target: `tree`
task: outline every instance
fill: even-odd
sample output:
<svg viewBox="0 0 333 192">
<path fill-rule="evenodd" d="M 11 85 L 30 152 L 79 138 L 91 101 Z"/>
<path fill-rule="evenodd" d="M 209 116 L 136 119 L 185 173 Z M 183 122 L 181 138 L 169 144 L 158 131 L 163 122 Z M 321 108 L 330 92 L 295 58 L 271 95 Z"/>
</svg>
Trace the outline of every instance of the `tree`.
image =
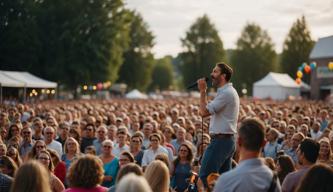
<svg viewBox="0 0 333 192">
<path fill-rule="evenodd" d="M 155 90 L 157 89 L 162 90 L 166 90 L 170 88 L 170 87 L 173 83 L 173 70 L 172 59 L 174 59 L 170 56 L 166 56 L 166 57 L 156 60 L 156 63 L 153 70 L 152 77 L 152 82 L 150 86 L 151 90 Z"/>
<path fill-rule="evenodd" d="M 280 64 L 283 71 L 294 77 L 296 73 L 299 66 L 304 62 L 309 62 L 309 56 L 312 49 L 314 45 L 314 42 L 311 37 L 310 31 L 307 24 L 304 16 L 300 17 L 302 18 L 296 20 L 296 21 L 292 26 L 284 42 L 281 60 Z"/>
<path fill-rule="evenodd" d="M 271 39 L 266 31 L 261 29 L 260 26 L 253 23 L 248 23 L 244 28 L 241 34 L 241 36 L 237 41 L 237 46 L 232 55 L 231 59 L 234 70 L 234 75 L 233 82 L 235 83 L 235 87 L 239 90 L 246 87 L 251 95 L 252 89 L 252 84 L 267 74 L 267 73 L 276 69 L 276 54 L 274 50 L 274 46 Z"/>
<path fill-rule="evenodd" d="M 182 46 L 184 50 L 180 55 L 181 65 L 181 69 L 184 79 L 184 84 L 186 85 L 195 81 L 199 78 L 205 76 L 210 76 L 210 73 L 216 63 L 223 61 L 225 55 L 222 42 L 214 25 L 213 25 L 206 14 L 195 21 L 195 22 L 186 33 L 185 38 L 181 39 Z"/>
<path fill-rule="evenodd" d="M 151 31 L 149 31 L 148 26 L 144 21 L 140 14 L 136 13 L 135 11 L 131 11 L 131 17 L 129 33 L 130 39 L 129 46 L 123 54 L 124 62 L 120 70 L 119 82 L 123 82 L 127 84 L 129 88 L 136 88 L 142 90 L 146 90 L 150 83 L 151 79 L 152 69 L 153 71 L 154 58 L 152 53 L 153 41 L 154 37 Z"/>
<path fill-rule="evenodd" d="M 18 70 L 26 70 L 45 78 L 59 82 L 74 90 L 79 84 L 94 83 L 108 80 L 115 81 L 121 64 L 123 63 L 122 54 L 127 45 L 128 39 L 128 12 L 125 8 L 122 0 L 93 0 L 89 1 L 83 0 L 59 1 L 28 0 L 24 1 L 20 0 L 5 0 L 0 6 L 0 25 L 6 28 L 0 28 L 0 51 L 6 53 L 0 56 L 0 61 L 7 64 L 1 69 Z"/>
</svg>

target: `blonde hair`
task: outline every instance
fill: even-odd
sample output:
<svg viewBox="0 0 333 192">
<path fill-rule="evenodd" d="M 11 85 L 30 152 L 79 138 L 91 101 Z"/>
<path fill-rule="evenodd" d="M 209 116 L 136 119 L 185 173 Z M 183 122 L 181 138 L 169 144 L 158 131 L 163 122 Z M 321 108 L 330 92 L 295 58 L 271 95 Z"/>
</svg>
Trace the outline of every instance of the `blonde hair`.
<svg viewBox="0 0 333 192">
<path fill-rule="evenodd" d="M 152 161 L 148 166 L 144 174 L 144 175 L 151 187 L 152 191 L 158 191 L 165 192 L 169 191 L 169 185 L 170 181 L 169 176 L 169 170 L 165 164 L 165 163 L 159 160 L 154 160 L 156 161 Z M 158 175 L 158 177 L 155 176 Z"/>
<path fill-rule="evenodd" d="M 31 160 L 21 166 L 18 170 L 16 174 L 16 176 L 12 185 L 11 192 L 28 192 L 32 191 L 41 192 L 51 192 L 51 189 L 49 180 L 49 176 L 48 172 L 44 166 L 35 160 Z"/>
<path fill-rule="evenodd" d="M 80 146 L 78 142 L 75 138 L 71 137 L 68 137 L 66 140 L 65 144 L 64 145 L 64 152 L 67 153 L 68 153 L 68 149 L 67 145 L 69 140 L 71 140 L 75 143 L 76 147 L 76 154 L 80 154 Z"/>
<path fill-rule="evenodd" d="M 147 181 L 144 177 L 136 175 L 133 173 L 129 173 L 121 179 L 116 188 L 116 192 L 152 192 L 152 191 Z"/>
</svg>

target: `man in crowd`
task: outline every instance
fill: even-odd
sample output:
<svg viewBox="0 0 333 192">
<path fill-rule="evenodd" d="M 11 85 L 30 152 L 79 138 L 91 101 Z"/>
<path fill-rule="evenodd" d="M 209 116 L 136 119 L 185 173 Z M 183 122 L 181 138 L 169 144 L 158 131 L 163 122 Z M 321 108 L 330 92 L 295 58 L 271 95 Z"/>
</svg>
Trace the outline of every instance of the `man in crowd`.
<svg viewBox="0 0 333 192">
<path fill-rule="evenodd" d="M 261 151 L 265 144 L 265 126 L 263 122 L 258 119 L 245 119 L 241 124 L 237 141 L 239 148 L 240 154 L 240 158 L 239 165 L 234 169 L 221 175 L 216 184 L 214 190 L 215 192 L 232 191 L 237 191 L 241 192 L 244 191 L 263 191 L 281 191 L 281 187 L 279 182 L 277 178 L 273 177 L 273 173 L 265 164 L 260 157 Z"/>
<path fill-rule="evenodd" d="M 288 174 L 284 180 L 282 186 L 282 191 L 285 192 L 293 192 L 296 188 L 301 179 L 307 172 L 311 166 L 315 164 L 319 155 L 319 151 L 320 147 L 319 143 L 309 138 L 307 138 L 302 141 L 297 150 L 298 161 L 301 167 L 301 168 L 296 171 L 293 172 Z"/>
</svg>

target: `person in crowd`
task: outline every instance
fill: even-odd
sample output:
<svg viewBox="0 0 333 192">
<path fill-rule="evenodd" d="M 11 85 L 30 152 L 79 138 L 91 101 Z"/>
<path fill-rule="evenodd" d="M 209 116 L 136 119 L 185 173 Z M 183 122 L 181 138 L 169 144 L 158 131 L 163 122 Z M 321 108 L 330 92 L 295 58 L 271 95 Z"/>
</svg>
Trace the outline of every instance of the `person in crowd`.
<svg viewBox="0 0 333 192">
<path fill-rule="evenodd" d="M 8 175 L 6 176 L 14 177 L 15 174 L 18 168 L 18 167 L 15 162 L 14 160 L 7 156 L 3 156 L 1 160 L 0 161 L 0 169 L 2 173 Z"/>
<path fill-rule="evenodd" d="M 44 137 L 42 132 L 43 132 L 44 127 L 42 119 L 39 117 L 35 117 L 33 120 L 33 122 L 32 127 L 34 132 L 32 136 L 33 140 L 37 141 L 38 140 L 44 140 Z"/>
<path fill-rule="evenodd" d="M 283 182 L 286 176 L 287 175 L 292 172 L 296 170 L 295 167 L 294 163 L 290 156 L 286 155 L 282 155 L 278 157 L 276 161 L 277 176 L 278 176 L 280 183 L 284 183 Z"/>
<path fill-rule="evenodd" d="M 144 154 L 142 159 L 142 163 L 141 165 L 145 171 L 145 167 L 147 167 L 150 162 L 152 162 L 155 158 L 157 154 L 164 153 L 167 155 L 168 155 L 168 151 L 163 147 L 160 145 L 160 141 L 161 139 L 159 134 L 155 133 L 151 134 L 149 138 L 150 138 L 151 147 L 148 149 L 144 151 Z"/>
<path fill-rule="evenodd" d="M 144 177 L 135 175 L 136 174 L 131 173 L 127 175 L 119 182 L 119 183 L 117 187 L 116 192 L 152 192 L 152 190 L 149 185 L 147 181 Z"/>
<path fill-rule="evenodd" d="M 333 168 L 327 165 L 323 164 L 316 164 L 311 167 L 301 180 L 301 181 L 298 185 L 296 192 L 311 192 L 316 191 L 325 192 L 329 192 L 333 191 L 333 187 L 332 183 L 333 179 Z"/>
<path fill-rule="evenodd" d="M 59 155 L 58 157 L 58 153 L 54 150 L 50 149 L 47 149 L 47 150 L 50 154 L 52 162 L 54 166 L 54 175 L 64 184 L 65 184 L 66 170 L 66 166 L 65 162 L 61 161 Z"/>
<path fill-rule="evenodd" d="M 32 131 L 30 127 L 28 127 L 23 129 L 22 130 L 23 140 L 21 144 L 20 145 L 19 152 L 21 157 L 24 158 L 26 154 L 27 155 L 30 152 L 35 142 L 32 138 Z"/>
<path fill-rule="evenodd" d="M 99 127 L 98 126 L 97 133 L 97 137 L 93 142 L 93 146 L 94 146 L 96 150 L 96 154 L 99 155 L 102 153 L 102 142 L 107 139 L 107 130 L 105 126 L 103 125 Z"/>
<path fill-rule="evenodd" d="M 260 158 L 260 153 L 265 144 L 265 130 L 266 128 L 264 124 L 261 120 L 253 118 L 249 118 L 242 121 L 240 127 L 238 131 L 238 138 L 237 142 L 239 149 L 240 157 L 240 161 L 238 166 L 234 169 L 230 171 L 223 173 L 219 178 L 215 186 L 214 190 L 215 192 L 232 191 L 280 191 L 280 184 L 278 180 L 273 176 L 273 172 L 268 168 Z"/>
<path fill-rule="evenodd" d="M 72 128 L 71 128 L 69 132 L 69 137 L 73 137 L 78 143 L 81 143 L 81 136 L 79 130 Z"/>
<path fill-rule="evenodd" d="M 144 124 L 143 127 L 143 134 L 144 134 L 142 146 L 145 148 L 143 149 L 148 149 L 150 145 L 150 136 L 153 132 L 153 125 L 150 123 L 148 122 Z"/>
<path fill-rule="evenodd" d="M 169 160 L 168 156 L 164 153 L 159 153 L 161 154 L 157 154 L 155 157 L 155 160 L 159 160 L 163 162 L 168 167 L 169 171 L 172 171 L 172 167 L 173 167 L 169 161 Z"/>
<path fill-rule="evenodd" d="M 16 167 L 20 167 L 22 163 L 22 160 L 17 149 L 18 148 L 16 148 L 12 146 L 8 148 L 7 152 L 7 156 L 11 158 L 15 163 L 18 166 Z"/>
<path fill-rule="evenodd" d="M 109 126 L 107 134 L 108 135 L 108 139 L 109 139 L 114 142 L 116 141 L 116 134 L 118 129 L 117 126 L 116 126 L 112 124 L 112 125 Z"/>
<path fill-rule="evenodd" d="M 38 161 L 46 167 L 44 168 L 47 168 L 49 174 L 48 178 L 49 178 L 50 185 L 53 192 L 61 192 L 65 190 L 65 188 L 63 184 L 60 180 L 59 178 L 54 175 L 54 166 L 52 160 L 52 158 L 50 154 L 47 150 L 42 150 L 37 156 Z"/>
<path fill-rule="evenodd" d="M 33 192 L 31 191 L 40 192 L 52 192 L 51 187 L 50 185 L 48 172 L 44 166 L 38 162 L 34 160 L 31 160 L 21 166 L 18 170 L 13 183 L 12 185 L 11 192 Z"/>
<path fill-rule="evenodd" d="M 137 164 L 140 165 L 141 165 L 144 152 L 142 149 L 142 139 L 139 135 L 135 135 L 135 134 L 131 137 L 130 146 L 130 151 L 134 157 Z"/>
<path fill-rule="evenodd" d="M 135 160 L 133 156 L 130 152 L 126 151 L 124 151 L 120 154 L 119 159 L 119 168 L 123 167 L 124 166 L 129 163 L 135 163 Z"/>
<path fill-rule="evenodd" d="M 117 157 L 124 151 L 130 151 L 130 147 L 127 144 L 127 128 L 125 127 L 120 127 L 117 132 L 117 142 L 114 147 L 113 152 L 113 154 Z"/>
<path fill-rule="evenodd" d="M 46 147 L 54 150 L 57 151 L 58 155 L 61 157 L 63 153 L 63 149 L 61 143 L 57 142 L 59 141 L 54 140 L 55 136 L 55 129 L 53 127 L 47 126 L 49 127 L 45 127 L 43 131 L 44 135 L 44 141 L 46 145 Z"/>
<path fill-rule="evenodd" d="M 117 187 L 117 186 L 122 178 L 128 174 L 133 173 L 138 176 L 143 176 L 143 172 L 140 166 L 134 163 L 129 163 L 127 164 L 122 166 L 119 171 L 117 175 L 116 182 L 116 184 L 111 187 L 110 188 L 108 192 L 115 192 Z"/>
<path fill-rule="evenodd" d="M 296 171 L 289 173 L 285 178 L 282 185 L 282 191 L 285 192 L 291 192 L 295 190 L 302 177 L 306 174 L 311 166 L 315 164 L 319 155 L 319 151 L 320 147 L 319 143 L 309 138 L 305 138 L 301 143 L 298 149 L 297 148 L 298 163 L 299 163 L 301 167 Z"/>
<path fill-rule="evenodd" d="M 302 134 L 304 133 L 299 132 L 297 133 L 296 133 L 292 136 L 291 143 L 292 145 L 290 149 L 285 151 L 285 153 L 291 157 L 294 162 L 294 164 L 297 164 L 298 162 L 297 150 L 300 144 L 305 138 L 306 137 Z"/>
<path fill-rule="evenodd" d="M 165 164 L 161 161 L 157 160 L 158 161 L 154 160 L 156 161 L 152 161 L 147 167 L 144 173 L 144 176 L 147 180 L 152 190 L 152 191 L 167 192 L 169 191 L 170 179 L 169 170 Z M 158 178 L 157 176 L 158 174 Z"/>
<path fill-rule="evenodd" d="M 318 162 L 326 164 L 333 167 L 333 156 L 332 151 L 330 147 L 330 143 L 329 139 L 325 137 L 326 138 L 323 138 L 319 141 L 320 147 L 318 159 Z"/>
<path fill-rule="evenodd" d="M 119 168 L 119 162 L 118 158 L 113 155 L 112 150 L 114 145 L 112 141 L 108 139 L 104 141 L 103 141 L 102 145 L 103 147 L 102 154 L 99 156 L 103 163 L 104 175 L 102 186 L 106 187 L 110 187 L 115 184 L 115 179 L 117 175 Z"/>
<path fill-rule="evenodd" d="M 0 191 L 3 192 L 9 192 L 13 182 L 13 178 L 8 176 L 9 175 L 4 174 L 0 172 Z"/>
<path fill-rule="evenodd" d="M 7 140 L 8 140 L 14 137 L 19 137 L 21 141 L 21 136 L 20 136 L 22 128 L 22 127 L 21 123 L 14 123 L 10 125 L 8 131 Z"/>
<path fill-rule="evenodd" d="M 64 145 L 64 153 L 61 158 L 62 161 L 65 162 L 66 168 L 66 170 L 68 170 L 72 162 L 81 154 L 80 149 L 79 143 L 72 137 L 68 137 Z"/>
<path fill-rule="evenodd" d="M 102 161 L 97 157 L 96 156 L 88 155 L 83 155 L 85 156 L 81 156 L 75 161 L 73 163 L 70 167 L 67 175 L 67 179 L 69 183 L 69 188 L 64 191 L 67 192 L 83 192 L 87 191 L 92 192 L 105 192 L 109 189 L 100 185 L 103 181 L 104 174 L 103 165 Z"/>
<path fill-rule="evenodd" d="M 55 140 L 58 141 L 64 148 L 64 145 L 69 135 L 70 125 L 69 123 L 65 122 L 64 123 L 60 123 L 59 126 L 59 135 L 57 139 Z"/>
<path fill-rule="evenodd" d="M 171 187 L 175 189 L 176 189 L 176 191 L 182 192 L 186 190 L 188 186 L 188 181 L 192 173 L 191 171 L 192 169 L 191 165 L 194 157 L 194 155 L 191 148 L 187 143 L 184 143 L 180 145 L 177 158 L 174 160 L 173 165 L 174 169 L 171 174 L 172 176 L 171 183 Z"/>
<path fill-rule="evenodd" d="M 322 131 L 320 131 L 321 123 L 319 121 L 315 121 L 312 126 L 310 132 L 311 138 L 317 141 L 318 141 L 318 140 L 321 136 L 322 135 Z"/>
<path fill-rule="evenodd" d="M 96 139 L 95 134 L 95 126 L 92 124 L 87 124 L 83 130 L 84 131 L 84 135 L 81 140 L 80 149 L 83 154 L 85 149 L 88 145 L 89 146 L 93 145 L 93 141 Z"/>
<path fill-rule="evenodd" d="M 266 157 L 263 159 L 266 166 L 268 166 L 274 173 L 276 170 L 276 165 L 273 158 L 269 157 Z"/>
<path fill-rule="evenodd" d="M 268 132 L 266 138 L 267 136 L 267 142 L 265 146 L 264 147 L 263 152 L 263 156 L 266 157 L 270 157 L 274 159 L 276 158 L 277 152 L 281 149 L 281 145 L 278 143 L 278 139 L 279 133 L 277 129 L 273 128 L 271 128 Z"/>
<path fill-rule="evenodd" d="M 292 138 L 296 131 L 296 127 L 295 126 L 290 124 L 289 126 L 288 124 L 286 131 L 285 138 L 281 145 L 281 150 L 287 151 L 288 150 L 291 148 L 292 148 Z"/>
<path fill-rule="evenodd" d="M 36 140 L 36 141 L 33 146 L 30 152 L 28 153 L 26 159 L 25 157 L 25 161 L 31 160 L 33 159 L 37 159 L 37 156 L 41 150 L 45 150 L 46 149 L 46 145 L 44 141 L 42 140 Z"/>
<path fill-rule="evenodd" d="M 179 128 L 178 128 L 176 136 L 176 139 L 172 140 L 171 143 L 175 149 L 176 153 L 176 155 L 178 155 L 178 151 L 181 144 L 185 142 L 186 138 L 185 139 L 186 133 L 186 132 L 185 128 L 181 127 Z"/>
<path fill-rule="evenodd" d="M 87 146 L 85 150 L 84 154 L 86 154 L 95 155 L 93 156 L 97 155 L 96 152 L 96 150 L 94 146 Z"/>
</svg>

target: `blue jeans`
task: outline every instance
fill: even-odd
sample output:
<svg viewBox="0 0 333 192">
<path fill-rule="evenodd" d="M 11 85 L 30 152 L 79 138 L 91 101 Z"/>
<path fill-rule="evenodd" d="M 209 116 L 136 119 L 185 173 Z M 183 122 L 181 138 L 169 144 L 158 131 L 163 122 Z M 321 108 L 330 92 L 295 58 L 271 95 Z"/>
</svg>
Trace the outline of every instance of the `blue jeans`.
<svg viewBox="0 0 333 192">
<path fill-rule="evenodd" d="M 199 176 L 203 183 L 206 188 L 207 186 L 207 177 L 212 173 L 218 173 L 220 174 L 227 171 L 231 169 L 232 162 L 232 158 L 235 151 L 235 138 L 233 135 L 232 137 L 226 138 L 215 138 L 211 140 L 211 142 L 205 151 L 205 152 L 202 159 L 200 171 Z"/>
</svg>

